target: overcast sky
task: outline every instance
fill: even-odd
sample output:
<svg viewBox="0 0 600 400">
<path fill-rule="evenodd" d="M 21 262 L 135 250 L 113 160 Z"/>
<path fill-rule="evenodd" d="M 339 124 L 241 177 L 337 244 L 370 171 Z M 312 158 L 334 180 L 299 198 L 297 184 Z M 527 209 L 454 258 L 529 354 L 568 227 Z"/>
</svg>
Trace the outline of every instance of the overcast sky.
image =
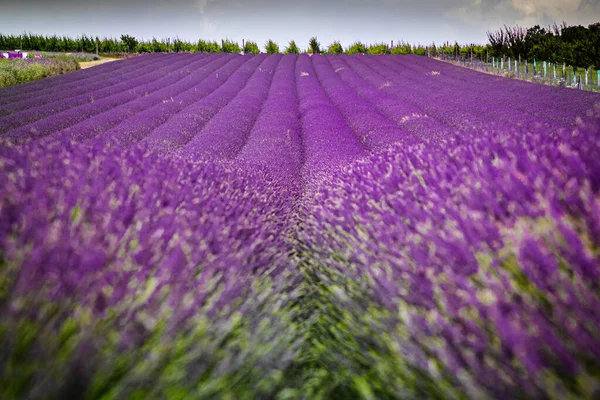
<svg viewBox="0 0 600 400">
<path fill-rule="evenodd" d="M 262 46 L 267 39 L 271 38 L 283 46 L 293 39 L 302 47 L 306 47 L 310 36 L 317 36 L 323 46 L 337 39 L 345 46 L 357 40 L 369 43 L 402 39 L 411 43 L 423 43 L 451 41 L 483 43 L 487 42 L 486 31 L 500 27 L 504 24 L 527 26 L 565 21 L 570 25 L 578 24 L 585 25 L 600 21 L 600 0 L 322 0 L 104 0 L 0 0 L 0 33 L 17 34 L 23 32 L 77 36 L 83 33 L 91 35 L 117 37 L 124 33 L 146 39 L 178 36 L 183 39 L 194 40 L 201 38 L 219 40 L 226 37 L 240 42 L 244 39 L 257 41 Z"/>
</svg>

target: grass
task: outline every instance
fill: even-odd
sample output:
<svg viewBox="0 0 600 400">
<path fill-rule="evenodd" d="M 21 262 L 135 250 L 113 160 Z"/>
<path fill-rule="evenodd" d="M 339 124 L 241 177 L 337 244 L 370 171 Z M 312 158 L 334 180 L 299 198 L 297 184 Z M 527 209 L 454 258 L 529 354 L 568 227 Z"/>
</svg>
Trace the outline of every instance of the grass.
<svg viewBox="0 0 600 400">
<path fill-rule="evenodd" d="M 38 59 L 0 59 L 0 88 L 10 86 L 70 72 L 80 69 L 78 58 L 73 56 L 65 55 L 57 55 Z"/>
<path fill-rule="evenodd" d="M 488 63 L 474 59 L 472 64 L 469 59 L 457 62 L 451 59 L 447 59 L 446 61 L 457 65 L 486 72 L 497 75 L 524 80 L 536 83 L 574 88 L 578 88 L 578 79 L 581 78 L 583 90 L 589 91 L 600 92 L 600 85 L 598 81 L 598 70 L 593 68 L 587 69 L 588 76 L 586 85 L 586 69 L 582 68 L 565 65 L 563 71 L 563 65 L 547 63 L 544 71 L 544 62 L 536 62 L 535 68 L 531 61 L 526 66 L 525 62 L 517 62 L 517 67 L 515 70 L 515 59 L 511 60 L 510 67 L 510 71 L 507 57 L 502 65 L 497 59 L 495 66 L 492 62 L 491 56 Z"/>
</svg>

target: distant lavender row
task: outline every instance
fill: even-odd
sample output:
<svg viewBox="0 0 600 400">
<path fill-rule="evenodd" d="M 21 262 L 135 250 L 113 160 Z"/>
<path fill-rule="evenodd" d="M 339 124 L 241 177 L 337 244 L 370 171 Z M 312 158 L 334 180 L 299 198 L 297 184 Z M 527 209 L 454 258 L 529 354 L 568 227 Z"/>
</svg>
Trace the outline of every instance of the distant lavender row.
<svg viewBox="0 0 600 400">
<path fill-rule="evenodd" d="M 152 121 L 164 121 L 165 117 L 159 110 L 168 107 L 177 109 L 191 102 L 196 98 L 202 96 L 202 92 L 198 90 L 207 78 L 212 76 L 223 65 L 233 60 L 227 57 L 203 60 L 190 66 L 191 73 L 169 85 L 165 85 L 160 81 L 154 82 L 147 95 L 124 103 L 118 98 L 113 99 L 115 105 L 106 111 L 60 131 L 51 134 L 49 138 L 53 139 L 65 135 L 78 142 L 89 140 L 94 138 L 100 141 L 110 138 L 121 143 L 127 139 L 123 136 L 135 137 L 135 128 L 149 130 L 153 128 Z"/>
<path fill-rule="evenodd" d="M 124 92 L 139 96 L 146 95 L 143 86 L 155 80 L 173 73 L 184 74 L 179 69 L 193 60 L 189 59 L 179 59 L 174 63 L 168 59 L 163 59 L 155 64 L 149 65 L 137 71 L 132 71 L 122 76 L 117 75 L 108 80 L 108 86 L 86 93 L 63 99 L 59 101 L 46 104 L 37 105 L 35 97 L 28 101 L 30 108 L 0 118 L 0 133 L 30 124 L 47 117 L 56 117 L 57 113 L 67 111 L 83 105 L 93 104 L 110 96 L 117 95 Z M 139 86 L 143 90 L 136 91 Z"/>
<path fill-rule="evenodd" d="M 56 85 L 47 90 L 35 92 L 35 106 L 40 106 L 52 102 L 84 94 L 92 93 L 121 82 L 115 78 L 120 77 L 126 79 L 129 77 L 134 77 L 138 74 L 137 69 L 147 67 L 154 64 L 149 63 L 145 63 L 141 66 L 137 65 L 128 65 L 129 68 L 124 68 L 117 71 L 111 71 L 104 74 L 100 73 L 90 82 L 80 81 L 72 84 Z M 4 106 L 0 106 L 0 116 L 11 114 L 30 108 L 32 105 L 31 98 L 31 94 L 24 94 L 20 96 L 14 96 L 11 100 L 10 105 Z"/>
<path fill-rule="evenodd" d="M 287 55 L 282 58 L 274 72 L 268 96 L 256 121 L 249 134 L 245 145 L 237 156 L 237 160 L 248 163 L 250 169 L 259 167 L 267 171 L 270 175 L 278 178 L 283 182 L 289 185 L 300 185 L 297 181 L 305 156 L 302 143 L 302 134 L 299 121 L 295 71 L 296 57 L 292 55 Z"/>
<path fill-rule="evenodd" d="M 154 91 L 161 89 L 182 79 L 189 75 L 192 71 L 181 69 L 192 61 L 190 59 L 173 63 L 167 60 L 154 67 L 150 66 L 145 69 L 139 78 L 134 78 L 99 91 L 70 98 L 44 106 L 38 107 L 0 119 L 0 123 L 6 122 L 18 126 L 11 131 L 6 136 L 18 142 L 25 140 L 36 139 L 73 125 L 100 113 L 110 110 L 119 105 L 148 95 Z M 194 63 L 204 64 L 205 60 L 200 59 Z"/>
<path fill-rule="evenodd" d="M 106 63 L 98 66 L 93 69 L 81 70 L 74 74 L 68 74 L 50 77 L 40 81 L 34 81 L 22 84 L 17 87 L 4 88 L 0 93 L 0 105 L 12 103 L 14 99 L 21 100 L 38 94 L 56 90 L 64 85 L 67 87 L 73 87 L 68 85 L 86 83 L 93 80 L 98 74 L 111 73 L 109 72 L 118 73 L 123 69 L 150 62 L 159 55 L 146 55 L 142 57 L 138 57 L 120 61 L 117 63 Z"/>
<path fill-rule="evenodd" d="M 282 56 L 278 55 L 264 60 L 238 92 L 232 100 L 207 122 L 203 129 L 178 152 L 183 156 L 194 159 L 203 158 L 233 159 L 241 151 L 254 124 L 268 93 L 272 79 L 274 71 Z"/>
<path fill-rule="evenodd" d="M 233 99 L 245 85 L 254 72 L 265 60 L 267 56 L 244 56 L 245 61 L 238 69 L 222 71 L 226 74 L 217 75 L 206 85 L 203 97 L 196 102 L 184 108 L 170 118 L 167 123 L 160 126 L 147 136 L 141 146 L 149 146 L 166 153 L 174 153 L 190 142 L 215 115 Z"/>
</svg>

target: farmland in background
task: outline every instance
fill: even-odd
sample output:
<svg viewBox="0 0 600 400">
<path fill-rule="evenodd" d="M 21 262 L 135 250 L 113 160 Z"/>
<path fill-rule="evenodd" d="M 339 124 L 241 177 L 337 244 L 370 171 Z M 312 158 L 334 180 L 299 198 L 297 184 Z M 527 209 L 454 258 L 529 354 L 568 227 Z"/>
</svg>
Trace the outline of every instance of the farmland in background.
<svg viewBox="0 0 600 400">
<path fill-rule="evenodd" d="M 19 84 L 52 76 L 68 73 L 80 69 L 79 60 L 89 60 L 89 58 L 85 58 L 61 54 L 52 55 L 44 54 L 42 58 L 12 59 L 0 59 L 0 88 Z"/>
<path fill-rule="evenodd" d="M 145 54 L 144 55 L 0 90 L 0 327 L 0 398 L 252 398 L 303 399 L 593 398 L 600 381 L 600 293 L 600 94 L 497 77 L 426 57 L 408 56 L 273 54 Z"/>
</svg>

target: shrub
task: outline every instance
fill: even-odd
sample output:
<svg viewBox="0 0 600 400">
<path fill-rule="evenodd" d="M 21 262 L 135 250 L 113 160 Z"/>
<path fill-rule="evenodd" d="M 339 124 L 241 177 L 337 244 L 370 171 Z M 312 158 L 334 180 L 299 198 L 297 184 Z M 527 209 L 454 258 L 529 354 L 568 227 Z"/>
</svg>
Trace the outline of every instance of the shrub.
<svg viewBox="0 0 600 400">
<path fill-rule="evenodd" d="M 411 45 L 408 43 L 400 42 L 390 49 L 390 53 L 393 54 L 402 55 L 411 54 L 412 52 Z"/>
<path fill-rule="evenodd" d="M 238 44 L 237 42 L 232 41 L 228 39 L 224 39 L 223 41 L 222 39 L 222 51 L 226 53 L 240 53 L 242 50 Z"/>
<path fill-rule="evenodd" d="M 355 54 L 366 53 L 367 51 L 367 47 L 361 42 L 355 42 L 348 48 L 347 53 L 350 54 Z"/>
<path fill-rule="evenodd" d="M 44 78 L 50 76 L 58 75 L 76 70 L 80 68 L 78 63 L 75 57 L 68 55 L 57 55 L 51 58 L 33 59 L 22 59 L 0 60 L 0 87 L 4 87 Z"/>
<path fill-rule="evenodd" d="M 299 54 L 300 52 L 300 51 L 295 42 L 293 40 L 289 42 L 288 47 L 284 50 L 285 54 Z"/>
<path fill-rule="evenodd" d="M 338 41 L 334 41 L 333 43 L 328 46 L 327 53 L 330 54 L 341 54 L 345 51 L 344 50 L 340 42 Z"/>
<path fill-rule="evenodd" d="M 0 87 L 12 86 L 13 85 L 17 84 L 18 82 L 15 76 L 11 71 L 1 68 L 0 71 Z"/>
<path fill-rule="evenodd" d="M 383 43 L 377 43 L 369 46 L 368 51 L 367 49 L 368 54 L 387 54 L 389 53 L 389 49 L 387 44 Z"/>
<path fill-rule="evenodd" d="M 247 41 L 245 44 L 244 49 L 244 53 L 249 54 L 259 54 L 260 52 L 258 45 L 257 46 L 256 42 L 251 41 Z"/>
<path fill-rule="evenodd" d="M 207 53 L 219 53 L 223 50 L 222 49 L 217 42 L 211 41 L 207 41 L 200 39 L 198 43 L 198 52 Z"/>
<path fill-rule="evenodd" d="M 273 41 L 269 39 L 265 45 L 265 49 L 268 54 L 274 54 L 279 53 L 279 46 Z"/>
</svg>

